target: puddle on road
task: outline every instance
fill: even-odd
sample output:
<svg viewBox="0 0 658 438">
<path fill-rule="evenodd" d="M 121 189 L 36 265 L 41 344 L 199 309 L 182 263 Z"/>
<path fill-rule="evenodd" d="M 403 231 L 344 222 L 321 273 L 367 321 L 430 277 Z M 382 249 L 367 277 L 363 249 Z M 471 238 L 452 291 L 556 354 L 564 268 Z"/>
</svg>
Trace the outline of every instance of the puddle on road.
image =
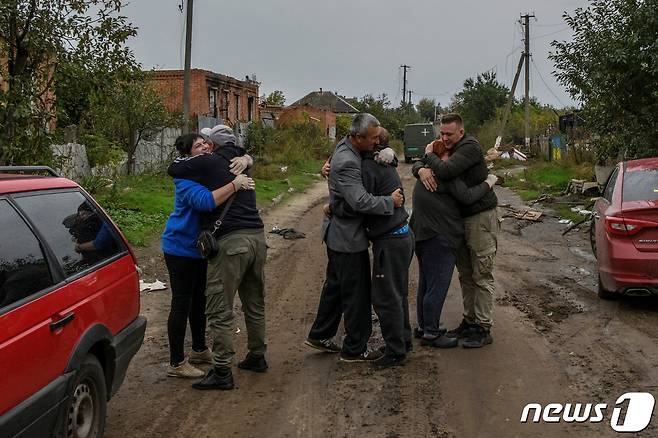
<svg viewBox="0 0 658 438">
<path fill-rule="evenodd" d="M 590 249 L 585 249 L 578 247 L 573 247 L 569 246 L 569 251 L 576 256 L 581 258 L 590 262 L 596 262 L 596 260 L 592 253 Z"/>
</svg>

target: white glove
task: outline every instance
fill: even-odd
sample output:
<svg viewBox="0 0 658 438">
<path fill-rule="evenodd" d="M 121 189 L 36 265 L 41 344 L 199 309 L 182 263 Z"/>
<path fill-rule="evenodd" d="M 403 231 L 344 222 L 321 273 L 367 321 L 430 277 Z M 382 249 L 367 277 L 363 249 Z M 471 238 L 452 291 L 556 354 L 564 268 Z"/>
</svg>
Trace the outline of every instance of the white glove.
<svg viewBox="0 0 658 438">
<path fill-rule="evenodd" d="M 231 161 L 229 168 L 231 173 L 238 175 L 242 173 L 246 169 L 250 167 L 253 163 L 253 159 L 248 155 L 246 155 L 239 157 L 234 157 Z"/>
<path fill-rule="evenodd" d="M 392 148 L 388 147 L 378 152 L 375 156 L 375 161 L 380 164 L 386 164 L 388 165 L 392 163 L 395 157 L 395 153 Z"/>
<path fill-rule="evenodd" d="M 485 181 L 489 186 L 491 189 L 495 185 L 498 180 L 498 178 L 497 176 L 493 174 L 489 174 Z"/>
<path fill-rule="evenodd" d="M 244 174 L 240 174 L 232 181 L 235 186 L 236 190 L 255 190 L 255 183 L 253 179 Z"/>
</svg>

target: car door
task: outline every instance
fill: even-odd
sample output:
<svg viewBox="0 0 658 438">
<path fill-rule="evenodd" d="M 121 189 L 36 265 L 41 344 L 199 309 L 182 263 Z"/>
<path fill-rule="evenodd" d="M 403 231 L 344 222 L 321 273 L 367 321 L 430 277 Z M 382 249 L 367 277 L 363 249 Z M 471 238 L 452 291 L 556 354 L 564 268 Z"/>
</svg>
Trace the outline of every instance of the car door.
<svg viewBox="0 0 658 438">
<path fill-rule="evenodd" d="M 50 263 L 43 245 L 37 238 L 30 226 L 15 207 L 6 199 L 0 199 L 0 290 L 0 372 L 0 416 L 52 382 L 60 375 L 62 370 L 54 366 L 52 358 L 58 356 L 58 350 L 68 341 L 61 339 L 67 335 L 61 330 L 52 330 L 51 326 L 59 310 L 67 305 L 58 300 L 59 277 L 55 267 Z"/>
<path fill-rule="evenodd" d="M 595 205 L 595 212 L 594 216 L 595 224 L 595 232 L 597 259 L 600 273 L 603 279 L 610 270 L 610 260 L 609 256 L 611 243 L 605 227 L 606 217 L 613 216 L 618 213 L 614 207 L 615 191 L 619 177 L 620 169 L 618 165 L 613 171 L 610 176 L 603 191 L 603 195 L 597 201 Z"/>
</svg>

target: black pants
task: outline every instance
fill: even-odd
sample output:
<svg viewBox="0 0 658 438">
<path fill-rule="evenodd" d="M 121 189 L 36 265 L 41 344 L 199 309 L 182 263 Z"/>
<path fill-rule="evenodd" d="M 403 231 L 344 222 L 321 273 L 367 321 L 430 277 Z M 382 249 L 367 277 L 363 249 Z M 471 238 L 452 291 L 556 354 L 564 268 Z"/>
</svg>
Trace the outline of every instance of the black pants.
<svg viewBox="0 0 658 438">
<path fill-rule="evenodd" d="M 328 261 L 325 280 L 321 294 L 316 319 L 307 337 L 314 340 L 321 340 L 331 338 L 336 335 L 342 314 L 344 315 L 345 337 L 342 348 L 342 352 L 347 355 L 358 355 L 365 352 L 372 331 L 371 308 L 371 287 L 369 254 L 367 250 L 356 253 L 347 253 L 337 252 L 327 248 Z"/>
<path fill-rule="evenodd" d="M 203 351 L 207 348 L 205 340 L 206 321 L 205 312 L 205 293 L 207 264 L 207 260 L 172 255 L 164 253 L 164 257 L 169 274 L 172 297 L 170 311 L 167 324 L 170 352 L 170 364 L 176 366 L 184 360 L 184 342 L 188 318 L 192 337 L 192 346 L 195 351 Z"/>
<path fill-rule="evenodd" d="M 372 305 L 379 319 L 382 333 L 386 346 L 386 354 L 394 356 L 406 356 L 406 342 L 411 342 L 411 332 L 409 320 L 408 299 L 408 290 L 409 268 L 413 255 L 413 240 L 412 233 L 404 235 L 388 236 L 373 241 L 373 269 L 372 292 Z"/>
</svg>

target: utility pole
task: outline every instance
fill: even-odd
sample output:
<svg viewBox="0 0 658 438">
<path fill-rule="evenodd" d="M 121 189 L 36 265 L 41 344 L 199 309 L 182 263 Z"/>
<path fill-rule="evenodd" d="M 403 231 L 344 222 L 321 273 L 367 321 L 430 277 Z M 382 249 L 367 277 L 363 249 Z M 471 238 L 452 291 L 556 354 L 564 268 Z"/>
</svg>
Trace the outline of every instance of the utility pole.
<svg viewBox="0 0 658 438">
<path fill-rule="evenodd" d="M 408 93 L 408 103 L 411 104 L 412 104 L 412 95 L 413 91 L 409 90 Z"/>
<path fill-rule="evenodd" d="M 184 120 L 183 129 L 183 133 L 185 134 L 189 133 L 189 123 L 190 101 L 190 90 L 191 62 L 192 32 L 193 16 L 193 0 L 187 0 L 186 34 L 185 55 L 184 77 L 183 86 L 183 116 Z"/>
<path fill-rule="evenodd" d="M 530 145 L 530 134 L 529 130 L 530 108 L 529 94 L 530 82 L 530 38 L 529 19 L 535 17 L 535 15 L 525 14 L 520 18 L 524 19 L 525 33 L 524 45 L 525 49 L 523 53 L 525 60 L 525 96 L 524 100 L 525 108 L 525 145 L 528 149 Z"/>
<path fill-rule="evenodd" d="M 508 118 L 511 110 L 512 102 L 513 102 L 516 88 L 520 75 L 523 64 L 526 56 L 522 53 L 520 57 L 519 61 L 513 82 L 509 96 L 504 110 L 502 122 L 499 131 L 494 147 L 497 149 L 500 146 Z M 527 137 L 527 131 L 526 134 Z"/>
<path fill-rule="evenodd" d="M 403 68 L 403 83 L 402 98 L 402 102 L 405 103 L 406 101 L 406 91 L 407 81 L 406 77 L 407 73 L 407 70 L 411 68 L 411 67 L 405 64 L 399 67 Z"/>
</svg>

